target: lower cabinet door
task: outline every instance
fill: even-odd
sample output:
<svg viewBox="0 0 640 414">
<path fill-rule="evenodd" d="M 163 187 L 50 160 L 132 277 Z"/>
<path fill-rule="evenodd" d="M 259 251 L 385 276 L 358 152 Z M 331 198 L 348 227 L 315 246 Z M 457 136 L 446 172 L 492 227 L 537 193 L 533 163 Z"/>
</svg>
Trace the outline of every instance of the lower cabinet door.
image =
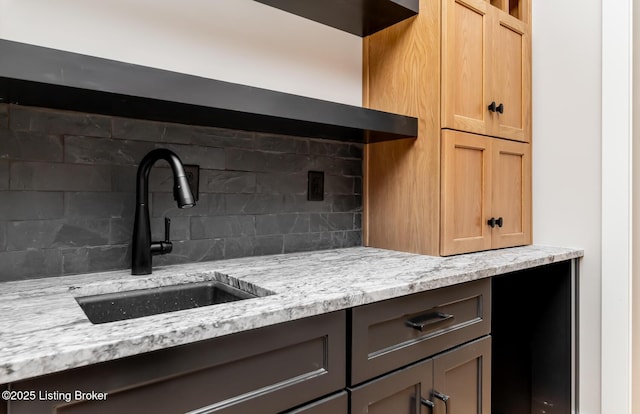
<svg viewBox="0 0 640 414">
<path fill-rule="evenodd" d="M 435 413 L 458 414 L 491 414 L 491 337 L 488 336 L 437 356 L 433 358 L 434 380 L 433 401 L 436 405 Z"/>
<path fill-rule="evenodd" d="M 431 414 L 430 406 L 434 404 L 431 400 L 433 370 L 432 360 L 427 360 L 389 374 L 360 386 L 350 389 L 351 414 Z"/>
<path fill-rule="evenodd" d="M 58 391 L 56 395 L 31 401 L 9 401 L 8 412 L 12 414 L 135 414 L 143 413 L 174 414 L 276 414 L 345 389 L 346 367 L 345 353 L 346 313 L 341 311 L 298 320 L 130 357 L 9 384 L 11 390 L 23 390 Z M 101 392 L 106 398 L 75 397 L 76 390 Z"/>
<path fill-rule="evenodd" d="M 320 400 L 286 412 L 285 414 L 348 414 L 348 397 L 346 391 L 341 392 Z"/>
</svg>

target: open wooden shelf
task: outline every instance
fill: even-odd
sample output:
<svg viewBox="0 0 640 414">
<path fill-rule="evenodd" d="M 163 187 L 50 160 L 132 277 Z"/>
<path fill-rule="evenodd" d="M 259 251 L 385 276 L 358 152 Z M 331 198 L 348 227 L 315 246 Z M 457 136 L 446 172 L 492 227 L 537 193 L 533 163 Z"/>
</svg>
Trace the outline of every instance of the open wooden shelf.
<svg viewBox="0 0 640 414">
<path fill-rule="evenodd" d="M 419 0 L 254 0 L 285 11 L 359 36 L 364 37 L 418 14 L 419 8 Z"/>
<path fill-rule="evenodd" d="M 26 44 L 0 39 L 0 102 L 45 107 L 186 124 L 208 126 L 363 143 L 415 137 L 417 133 L 417 122 L 416 118 L 221 81 Z"/>
</svg>

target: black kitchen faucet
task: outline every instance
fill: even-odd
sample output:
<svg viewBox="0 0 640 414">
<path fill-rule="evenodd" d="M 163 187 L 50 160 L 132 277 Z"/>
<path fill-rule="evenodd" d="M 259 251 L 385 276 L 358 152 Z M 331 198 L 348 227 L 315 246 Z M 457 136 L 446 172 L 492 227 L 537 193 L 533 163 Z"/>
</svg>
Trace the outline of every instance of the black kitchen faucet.
<svg viewBox="0 0 640 414">
<path fill-rule="evenodd" d="M 151 242 L 148 194 L 149 173 L 154 163 L 161 159 L 167 160 L 172 170 L 174 181 L 174 197 L 179 208 L 187 208 L 195 206 L 195 201 L 189 186 L 182 162 L 175 153 L 167 149 L 160 148 L 151 151 L 142 159 L 137 170 L 136 193 L 136 207 L 132 243 L 132 275 L 141 275 L 152 274 L 152 255 L 160 255 L 170 253 L 172 249 L 172 244 L 169 240 L 170 226 L 170 220 L 165 217 L 165 241 Z"/>
</svg>

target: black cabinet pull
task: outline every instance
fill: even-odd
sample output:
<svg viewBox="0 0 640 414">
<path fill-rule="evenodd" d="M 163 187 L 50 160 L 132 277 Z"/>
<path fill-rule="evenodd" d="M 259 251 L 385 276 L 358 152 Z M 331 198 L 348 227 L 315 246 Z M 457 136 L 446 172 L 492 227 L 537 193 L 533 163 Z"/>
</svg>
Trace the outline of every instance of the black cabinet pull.
<svg viewBox="0 0 640 414">
<path fill-rule="evenodd" d="M 433 392 L 433 396 L 439 399 L 444 402 L 445 406 L 445 414 L 448 414 L 448 402 L 450 398 L 448 395 L 440 393 L 439 392 L 434 390 Z"/>
<path fill-rule="evenodd" d="M 434 325 L 447 321 L 454 319 L 454 315 L 442 313 L 443 312 L 430 312 L 425 314 L 417 316 L 406 321 L 406 325 L 420 331 L 425 331 L 425 329 Z"/>
<path fill-rule="evenodd" d="M 504 106 L 501 102 L 499 105 L 496 105 L 495 101 L 492 101 L 488 106 L 488 110 L 491 112 L 497 112 L 501 114 L 504 112 Z"/>
<path fill-rule="evenodd" d="M 435 406 L 434 402 L 424 398 L 421 398 L 420 401 L 421 405 L 425 406 L 430 408 L 432 413 L 435 407 Z"/>
<path fill-rule="evenodd" d="M 502 226 L 503 228 L 503 218 L 501 217 L 497 218 L 491 217 L 487 222 L 488 225 L 492 228 L 494 228 L 496 225 L 501 228 Z"/>
</svg>

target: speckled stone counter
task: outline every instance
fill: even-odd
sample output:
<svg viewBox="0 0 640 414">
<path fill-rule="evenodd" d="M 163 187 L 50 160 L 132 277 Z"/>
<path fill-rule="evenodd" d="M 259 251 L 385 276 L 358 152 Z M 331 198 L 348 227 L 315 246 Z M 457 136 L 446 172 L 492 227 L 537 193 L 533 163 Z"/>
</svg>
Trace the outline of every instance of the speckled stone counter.
<svg viewBox="0 0 640 414">
<path fill-rule="evenodd" d="M 536 246 L 526 246 L 443 258 L 362 247 L 282 255 L 256 257 L 155 268 L 150 276 L 131 276 L 128 271 L 99 273 L 15 282 L 0 283 L 0 384 L 229 334 L 338 310 L 386 299 L 581 257 L 583 252 L 577 249 Z M 97 325 L 91 324 L 76 301 L 75 297 L 199 281 L 220 280 L 256 293 L 261 297 L 240 301 Z"/>
</svg>

